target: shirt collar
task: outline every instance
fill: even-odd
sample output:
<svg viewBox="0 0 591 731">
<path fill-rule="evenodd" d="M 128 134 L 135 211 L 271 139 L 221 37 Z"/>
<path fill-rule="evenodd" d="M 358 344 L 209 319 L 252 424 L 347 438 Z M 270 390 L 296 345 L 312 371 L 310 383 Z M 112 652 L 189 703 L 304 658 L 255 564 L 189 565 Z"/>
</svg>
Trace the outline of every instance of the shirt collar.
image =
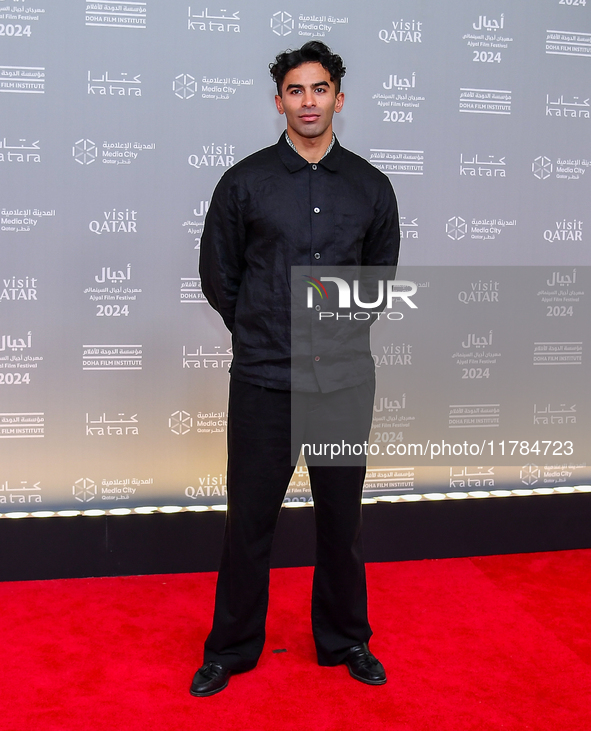
<svg viewBox="0 0 591 731">
<path fill-rule="evenodd" d="M 290 172 L 294 172 L 301 169 L 309 164 L 297 151 L 286 132 L 280 136 L 277 146 L 280 157 Z M 319 163 L 328 169 L 334 172 L 338 169 L 341 153 L 341 147 L 333 131 L 333 136 L 328 148 Z"/>
<path fill-rule="evenodd" d="M 334 145 L 336 137 L 333 131 L 331 141 L 324 154 L 321 159 L 321 160 L 325 158 L 331 151 Z M 298 151 L 295 145 L 289 136 L 287 130 L 285 132 L 285 138 L 290 147 L 296 152 Z"/>
</svg>

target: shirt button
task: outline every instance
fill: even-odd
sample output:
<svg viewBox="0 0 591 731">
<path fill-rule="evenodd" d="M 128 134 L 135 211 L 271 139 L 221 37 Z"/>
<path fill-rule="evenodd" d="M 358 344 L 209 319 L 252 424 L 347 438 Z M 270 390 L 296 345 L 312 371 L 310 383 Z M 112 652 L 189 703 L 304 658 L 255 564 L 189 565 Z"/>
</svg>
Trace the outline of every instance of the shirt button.
<svg viewBox="0 0 591 731">
<path fill-rule="evenodd" d="M 321 254 L 318 252 L 317 251 L 314 255 L 315 260 L 316 259 L 320 259 L 321 258 Z"/>
<path fill-rule="evenodd" d="M 320 209 L 319 207 L 315 207 L 313 210 L 316 214 L 320 213 Z"/>
<path fill-rule="evenodd" d="M 314 360 L 317 362 L 320 360 L 320 356 L 315 356 Z"/>
<path fill-rule="evenodd" d="M 321 306 L 320 305 L 316 305 L 315 308 L 318 312 L 319 311 L 321 310 Z"/>
<path fill-rule="evenodd" d="M 312 164 L 312 169 L 315 170 L 317 169 L 317 165 L 316 164 Z"/>
</svg>

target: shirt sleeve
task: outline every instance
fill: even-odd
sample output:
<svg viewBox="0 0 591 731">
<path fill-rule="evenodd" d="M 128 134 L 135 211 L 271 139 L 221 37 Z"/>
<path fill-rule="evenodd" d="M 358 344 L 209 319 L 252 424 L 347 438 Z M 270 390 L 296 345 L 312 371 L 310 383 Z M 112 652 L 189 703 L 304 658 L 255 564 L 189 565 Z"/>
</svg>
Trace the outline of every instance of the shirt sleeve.
<svg viewBox="0 0 591 731">
<path fill-rule="evenodd" d="M 366 234 L 363 246 L 362 261 L 362 266 L 395 266 L 398 261 L 400 242 L 400 234 L 398 210 L 396 198 L 389 179 L 385 178 L 380 188 L 373 221 Z"/>
<path fill-rule="evenodd" d="M 202 290 L 209 303 L 222 317 L 227 328 L 232 332 L 234 325 L 236 304 L 245 266 L 244 252 L 245 248 L 245 226 L 239 199 L 238 186 L 233 178 L 226 173 L 219 182 L 214 191 L 205 221 L 204 229 L 201 237 L 199 270 Z"/>
</svg>

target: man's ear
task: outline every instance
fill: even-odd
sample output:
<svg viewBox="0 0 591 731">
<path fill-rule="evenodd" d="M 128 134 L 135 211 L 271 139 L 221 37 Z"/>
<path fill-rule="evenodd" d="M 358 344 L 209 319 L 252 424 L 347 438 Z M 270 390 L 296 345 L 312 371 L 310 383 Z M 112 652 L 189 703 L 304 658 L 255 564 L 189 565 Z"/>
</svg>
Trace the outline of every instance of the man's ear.
<svg viewBox="0 0 591 731">
<path fill-rule="evenodd" d="M 279 113 L 280 114 L 284 114 L 284 110 L 281 96 L 277 95 L 275 95 L 275 101 L 276 107 Z"/>
<path fill-rule="evenodd" d="M 338 113 L 342 110 L 344 103 L 345 96 L 343 92 L 339 92 L 336 96 L 335 108 L 335 112 Z"/>
</svg>

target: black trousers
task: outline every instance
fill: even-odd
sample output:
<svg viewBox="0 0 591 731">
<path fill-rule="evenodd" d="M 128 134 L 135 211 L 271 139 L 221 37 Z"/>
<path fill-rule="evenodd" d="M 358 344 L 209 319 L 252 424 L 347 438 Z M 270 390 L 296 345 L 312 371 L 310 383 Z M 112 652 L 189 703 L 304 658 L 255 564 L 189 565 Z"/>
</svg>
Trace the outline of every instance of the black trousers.
<svg viewBox="0 0 591 731">
<path fill-rule="evenodd" d="M 217 585 L 213 627 L 205 643 L 204 662 L 215 661 L 234 671 L 249 670 L 256 664 L 264 646 L 271 547 L 278 515 L 294 469 L 292 465 L 292 398 L 297 417 L 294 421 L 295 442 L 326 442 L 326 434 L 360 445 L 368 439 L 371 423 L 375 381 L 327 394 L 293 394 L 231 379 L 228 421 L 228 442 L 227 515 L 222 557 Z M 309 459 L 308 464 L 316 523 L 316 559 L 312 595 L 312 625 L 319 665 L 341 664 L 350 647 L 368 641 L 372 633 L 367 618 L 367 592 L 361 538 L 361 500 L 365 471 L 365 459 L 355 466 L 320 466 Z"/>
</svg>

